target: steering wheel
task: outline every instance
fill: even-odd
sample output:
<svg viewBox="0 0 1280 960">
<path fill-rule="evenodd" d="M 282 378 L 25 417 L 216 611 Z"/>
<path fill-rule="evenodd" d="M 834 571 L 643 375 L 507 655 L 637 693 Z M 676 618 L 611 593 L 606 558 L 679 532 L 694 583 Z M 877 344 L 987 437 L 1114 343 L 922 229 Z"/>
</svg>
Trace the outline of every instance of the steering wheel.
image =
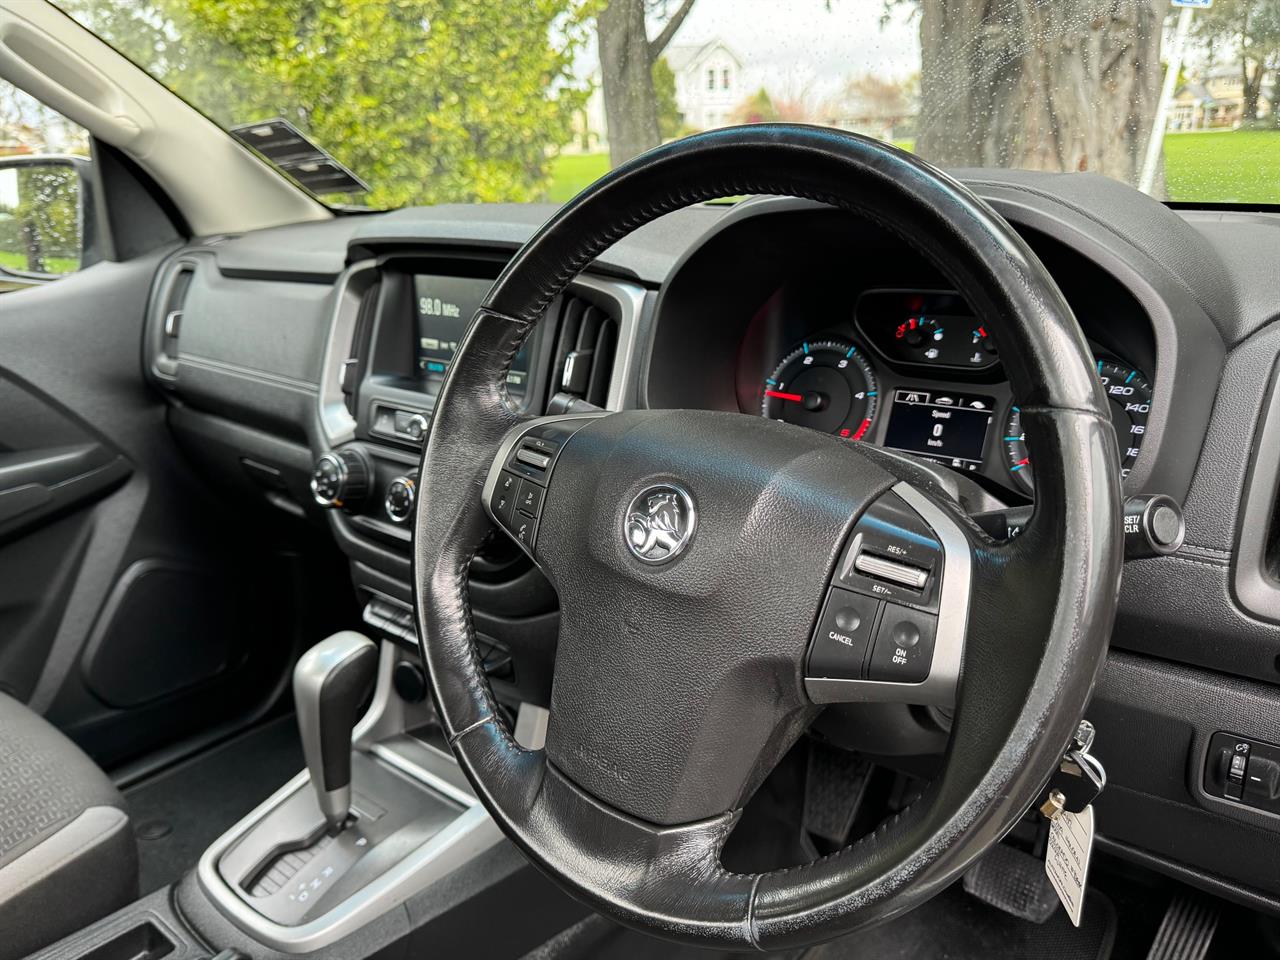
<svg viewBox="0 0 1280 960">
<path fill-rule="evenodd" d="M 1065 300 L 1036 256 L 1001 217 L 958 182 L 915 157 L 859 135 L 780 123 L 709 132 L 656 149 L 614 170 L 556 213 L 510 261 L 470 325 L 438 398 L 423 460 L 414 547 L 417 624 L 440 719 L 461 767 L 501 829 L 546 873 L 596 910 L 649 933 L 707 946 L 783 949 L 825 940 L 908 910 L 944 888 L 1015 825 L 1061 761 L 1103 661 L 1118 592 L 1121 563 L 1121 498 L 1115 436 L 1085 342 Z M 518 417 L 505 400 L 506 373 L 522 344 L 572 278 L 615 241 L 646 222 L 691 203 L 738 194 L 779 194 L 814 199 L 874 221 L 921 251 L 992 326 L 1036 457 L 1036 510 L 1019 536 L 1001 542 L 984 535 L 928 471 L 867 445 L 726 411 L 652 410 L 537 418 Z M 941 772 L 917 801 L 853 845 L 805 866 L 752 875 L 729 872 L 718 857 L 748 798 L 826 703 L 867 700 L 954 705 L 953 729 Z M 523 750 L 506 729 L 480 665 L 468 599 L 468 566 L 495 523 L 525 547 L 558 592 L 562 612 L 545 749 Z"/>
</svg>

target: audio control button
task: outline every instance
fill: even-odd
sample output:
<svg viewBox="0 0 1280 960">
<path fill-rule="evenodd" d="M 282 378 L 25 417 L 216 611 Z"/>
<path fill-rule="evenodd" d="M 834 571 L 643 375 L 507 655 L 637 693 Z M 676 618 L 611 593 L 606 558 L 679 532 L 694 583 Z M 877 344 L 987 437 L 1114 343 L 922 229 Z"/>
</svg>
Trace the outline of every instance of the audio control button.
<svg viewBox="0 0 1280 960">
<path fill-rule="evenodd" d="M 516 513 L 516 505 L 519 488 L 521 481 L 519 477 L 507 471 L 502 471 L 492 493 L 490 505 L 493 516 L 501 524 L 509 528 Z"/>
<path fill-rule="evenodd" d="M 542 487 L 528 480 L 522 480 L 517 498 L 517 509 L 521 512 L 535 518 L 539 515 L 543 499 L 544 491 Z"/>
</svg>

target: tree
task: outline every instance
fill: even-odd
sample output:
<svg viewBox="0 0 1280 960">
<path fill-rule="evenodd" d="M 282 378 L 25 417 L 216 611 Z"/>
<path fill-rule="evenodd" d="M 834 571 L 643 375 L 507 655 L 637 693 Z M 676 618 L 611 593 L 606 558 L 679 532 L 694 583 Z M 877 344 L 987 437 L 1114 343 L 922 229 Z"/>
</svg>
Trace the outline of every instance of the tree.
<svg viewBox="0 0 1280 960">
<path fill-rule="evenodd" d="M 662 13 L 666 8 L 665 0 L 609 0 L 596 18 L 604 104 L 609 139 L 611 164 L 615 166 L 659 144 L 661 140 L 657 98 L 654 86 L 653 66 L 691 10 L 694 0 L 682 0 L 666 19 L 663 27 L 655 38 L 649 40 L 646 23 L 646 10 Z"/>
<path fill-rule="evenodd" d="M 743 124 L 773 122 L 779 119 L 778 112 L 768 92 L 762 87 L 755 93 L 743 100 L 734 110 L 732 116 L 732 122 L 736 124 Z"/>
<path fill-rule="evenodd" d="M 675 95 L 676 86 L 674 73 L 665 58 L 659 57 L 653 64 L 652 71 L 659 135 L 663 141 L 678 137 L 683 127 L 683 116 L 678 107 Z"/>
<path fill-rule="evenodd" d="M 1153 121 L 1162 75 L 1159 52 L 1164 5 L 1147 0 L 919 0 L 922 62 L 918 152 L 941 165 L 1019 167 L 1058 171 L 1091 171 L 1136 183 Z"/>
<path fill-rule="evenodd" d="M 856 128 L 889 140 L 913 113 L 915 102 L 915 77 L 897 80 L 870 73 L 852 77 L 846 83 L 836 104 L 840 117 Z"/>
<path fill-rule="evenodd" d="M 549 180 L 549 156 L 572 137 L 572 117 L 587 95 L 573 84 L 573 59 L 586 38 L 592 0 L 524 0 L 515 4 L 482 0 L 67 0 L 77 15 L 126 54 L 226 126 L 283 115 L 372 184 L 368 202 L 374 206 L 461 201 L 525 201 L 540 198 Z"/>
</svg>

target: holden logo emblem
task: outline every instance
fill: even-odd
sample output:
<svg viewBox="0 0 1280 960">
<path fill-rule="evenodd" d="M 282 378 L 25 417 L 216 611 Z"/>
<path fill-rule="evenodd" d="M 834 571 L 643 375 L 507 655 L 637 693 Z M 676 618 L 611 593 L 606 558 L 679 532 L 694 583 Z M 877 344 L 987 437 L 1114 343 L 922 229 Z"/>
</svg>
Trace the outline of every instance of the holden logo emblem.
<svg viewBox="0 0 1280 960">
<path fill-rule="evenodd" d="M 644 489 L 631 503 L 624 522 L 624 533 L 628 548 L 641 561 L 651 564 L 664 563 L 679 555 L 691 541 L 696 527 L 696 513 L 691 496 L 683 489 L 673 484 L 661 484 Z"/>
</svg>

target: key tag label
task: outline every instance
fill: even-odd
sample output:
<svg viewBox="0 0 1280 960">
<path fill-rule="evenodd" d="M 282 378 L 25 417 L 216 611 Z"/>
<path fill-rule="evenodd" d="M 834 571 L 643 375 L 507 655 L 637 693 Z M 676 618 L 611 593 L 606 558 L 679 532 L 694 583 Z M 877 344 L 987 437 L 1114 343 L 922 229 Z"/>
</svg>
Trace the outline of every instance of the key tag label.
<svg viewBox="0 0 1280 960">
<path fill-rule="evenodd" d="M 1091 804 L 1081 814 L 1073 814 L 1065 810 L 1051 820 L 1045 866 L 1047 876 L 1063 904 L 1074 926 L 1080 927 L 1085 891 L 1095 832 L 1094 811 Z"/>
</svg>

